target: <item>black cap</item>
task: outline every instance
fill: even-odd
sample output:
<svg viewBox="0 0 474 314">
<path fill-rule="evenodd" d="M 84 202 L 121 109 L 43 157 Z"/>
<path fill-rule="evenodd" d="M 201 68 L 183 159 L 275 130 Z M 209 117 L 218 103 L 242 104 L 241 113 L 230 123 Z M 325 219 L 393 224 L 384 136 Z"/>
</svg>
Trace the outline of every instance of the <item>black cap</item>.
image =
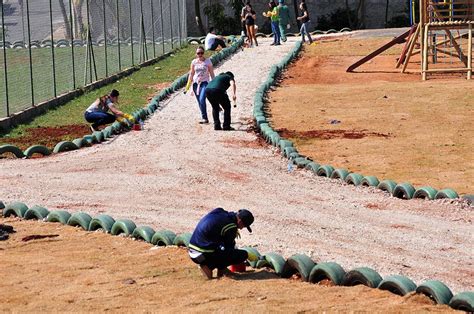
<svg viewBox="0 0 474 314">
<path fill-rule="evenodd" d="M 234 79 L 234 74 L 231 72 L 229 71 L 224 73 L 226 74 L 232 78 L 233 81 Z"/>
<path fill-rule="evenodd" d="M 237 213 L 237 215 L 243 223 L 246 228 L 247 228 L 249 232 L 252 232 L 252 230 L 250 227 L 250 225 L 254 222 L 254 218 L 251 212 L 246 209 L 240 209 Z"/>
</svg>

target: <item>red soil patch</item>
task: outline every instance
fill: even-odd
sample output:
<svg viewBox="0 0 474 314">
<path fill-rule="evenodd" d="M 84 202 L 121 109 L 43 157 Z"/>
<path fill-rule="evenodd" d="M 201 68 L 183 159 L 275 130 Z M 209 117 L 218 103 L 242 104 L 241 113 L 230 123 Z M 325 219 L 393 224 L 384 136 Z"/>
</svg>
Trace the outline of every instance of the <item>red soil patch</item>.
<svg viewBox="0 0 474 314">
<path fill-rule="evenodd" d="M 238 147 L 255 148 L 259 148 L 266 145 L 265 144 L 264 139 L 259 137 L 257 140 L 248 140 L 228 139 L 218 141 L 221 142 L 226 147 Z"/>
<path fill-rule="evenodd" d="M 33 145 L 43 145 L 51 149 L 59 142 L 66 140 L 70 141 L 76 138 L 82 137 L 91 132 L 87 125 L 79 125 L 75 124 L 73 125 L 67 125 L 55 127 L 43 127 L 31 128 L 26 131 L 26 133 L 19 137 L 11 138 L 5 137 L 0 140 L 4 144 L 11 144 L 17 146 L 21 149 L 24 150 Z"/>
</svg>

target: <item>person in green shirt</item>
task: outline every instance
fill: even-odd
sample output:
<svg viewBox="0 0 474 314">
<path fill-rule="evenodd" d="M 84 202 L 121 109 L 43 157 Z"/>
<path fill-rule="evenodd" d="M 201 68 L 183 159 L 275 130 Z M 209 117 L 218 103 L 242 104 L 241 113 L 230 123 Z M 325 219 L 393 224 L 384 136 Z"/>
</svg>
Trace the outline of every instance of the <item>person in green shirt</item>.
<svg viewBox="0 0 474 314">
<path fill-rule="evenodd" d="M 290 28 L 290 15 L 289 10 L 284 0 L 279 0 L 278 11 L 279 9 L 279 28 L 281 37 L 281 41 L 286 42 L 287 40 L 286 34 L 286 30 Z"/>
<path fill-rule="evenodd" d="M 236 99 L 236 86 L 234 78 L 234 74 L 231 72 L 226 72 L 220 74 L 213 79 L 208 85 L 206 89 L 206 97 L 210 103 L 212 107 L 212 112 L 214 123 L 214 130 L 226 130 L 224 131 L 235 130 L 230 126 L 231 122 L 231 104 L 228 96 L 226 92 L 228 88 L 232 86 L 232 98 L 234 102 Z M 219 118 L 220 106 L 224 111 L 224 120 L 222 126 Z"/>
<path fill-rule="evenodd" d="M 269 12 L 263 12 L 263 16 L 270 18 L 271 22 L 272 32 L 273 32 L 274 42 L 270 45 L 280 45 L 280 39 L 281 37 L 279 25 L 279 8 L 274 1 L 270 1 L 268 4 L 269 8 Z"/>
</svg>

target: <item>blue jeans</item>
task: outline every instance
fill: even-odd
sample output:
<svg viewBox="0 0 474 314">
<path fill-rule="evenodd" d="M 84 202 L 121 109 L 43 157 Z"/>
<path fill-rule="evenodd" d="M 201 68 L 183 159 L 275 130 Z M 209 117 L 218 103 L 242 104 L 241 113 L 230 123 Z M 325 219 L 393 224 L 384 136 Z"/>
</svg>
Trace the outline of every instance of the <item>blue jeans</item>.
<svg viewBox="0 0 474 314">
<path fill-rule="evenodd" d="M 87 122 L 92 123 L 92 126 L 95 128 L 102 125 L 113 123 L 116 120 L 115 115 L 108 113 L 100 111 L 96 111 L 98 112 L 85 112 L 84 116 Z"/>
<path fill-rule="evenodd" d="M 197 93 L 197 89 L 198 85 L 197 83 L 193 83 L 193 90 L 201 112 L 201 116 L 203 120 L 208 120 L 206 105 L 206 90 L 208 83 L 209 82 L 201 82 L 200 87 L 199 96 Z"/>
<path fill-rule="evenodd" d="M 314 42 L 313 41 L 311 37 L 311 36 L 308 31 L 309 25 L 309 20 L 308 22 L 302 23 L 300 30 L 301 35 L 302 37 L 302 41 L 305 42 L 305 34 L 306 34 L 310 43 Z"/>
<path fill-rule="evenodd" d="M 279 23 L 278 21 L 274 22 L 272 21 L 271 23 L 272 31 L 274 35 L 274 44 L 280 44 L 280 40 L 281 36 L 280 32 Z"/>
</svg>

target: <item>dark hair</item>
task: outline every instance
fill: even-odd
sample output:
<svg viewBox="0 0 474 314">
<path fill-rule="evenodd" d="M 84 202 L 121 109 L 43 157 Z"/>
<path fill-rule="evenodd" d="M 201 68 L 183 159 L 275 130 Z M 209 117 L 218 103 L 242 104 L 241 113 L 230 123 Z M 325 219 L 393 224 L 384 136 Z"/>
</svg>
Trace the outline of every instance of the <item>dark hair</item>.
<svg viewBox="0 0 474 314">
<path fill-rule="evenodd" d="M 276 1 L 271 1 L 268 3 L 269 5 L 272 9 L 276 7 L 277 6 L 275 2 Z"/>
<path fill-rule="evenodd" d="M 204 47 L 202 46 L 198 46 L 196 50 L 200 50 L 198 49 L 205 51 Z"/>
<path fill-rule="evenodd" d="M 247 1 L 245 5 L 247 5 L 251 6 L 250 1 Z"/>
<path fill-rule="evenodd" d="M 110 92 L 109 96 L 112 97 L 118 97 L 119 95 L 119 91 L 115 89 L 114 89 Z"/>
<path fill-rule="evenodd" d="M 214 27 L 210 27 L 209 29 L 209 33 L 211 33 L 216 29 Z"/>
<path fill-rule="evenodd" d="M 301 2 L 302 8 L 304 11 L 307 11 L 307 7 L 304 0 Z"/>
<path fill-rule="evenodd" d="M 233 80 L 234 78 L 234 74 L 231 72 L 229 71 L 224 73 L 226 74 L 232 78 Z"/>
</svg>

